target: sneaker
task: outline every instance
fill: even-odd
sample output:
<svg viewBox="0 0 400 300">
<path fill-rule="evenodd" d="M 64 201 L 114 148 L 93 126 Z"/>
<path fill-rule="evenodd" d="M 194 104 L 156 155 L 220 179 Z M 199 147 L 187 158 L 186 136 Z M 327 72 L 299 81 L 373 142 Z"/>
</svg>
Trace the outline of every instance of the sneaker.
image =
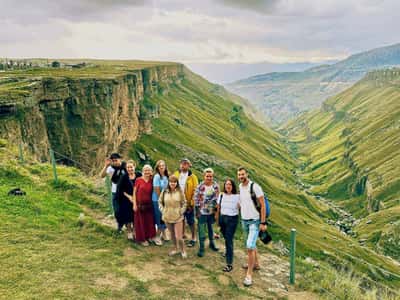
<svg viewBox="0 0 400 300">
<path fill-rule="evenodd" d="M 160 238 L 158 237 L 154 239 L 153 238 L 153 242 L 158 246 L 162 246 L 163 244 Z"/>
<path fill-rule="evenodd" d="M 183 259 L 186 259 L 187 258 L 187 254 L 184 250 L 184 252 L 181 252 L 181 255 Z"/>
<path fill-rule="evenodd" d="M 252 285 L 252 279 L 253 278 L 249 277 L 246 276 L 243 282 L 244 286 L 248 286 L 247 287 Z"/>
<path fill-rule="evenodd" d="M 141 245 L 145 247 L 148 247 L 149 246 L 149 242 L 147 241 L 143 241 L 145 242 L 141 242 Z"/>
<path fill-rule="evenodd" d="M 191 240 L 189 241 L 187 246 L 190 247 L 194 247 L 196 243 L 196 240 Z"/>
<path fill-rule="evenodd" d="M 209 244 L 211 245 L 209 246 L 211 250 L 215 251 L 215 252 L 219 251 L 219 248 L 216 247 L 214 243 L 211 243 L 213 244 Z"/>
<path fill-rule="evenodd" d="M 127 235 L 128 240 L 133 240 L 133 233 L 132 232 L 128 233 L 128 237 Z"/>
</svg>

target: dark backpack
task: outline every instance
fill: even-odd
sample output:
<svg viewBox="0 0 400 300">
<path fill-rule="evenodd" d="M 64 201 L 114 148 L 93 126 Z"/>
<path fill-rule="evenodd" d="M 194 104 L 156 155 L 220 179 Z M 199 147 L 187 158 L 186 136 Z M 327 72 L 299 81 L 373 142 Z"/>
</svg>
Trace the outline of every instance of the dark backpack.
<svg viewBox="0 0 400 300">
<path fill-rule="evenodd" d="M 256 209 L 260 214 L 261 211 L 261 206 L 258 201 L 256 195 L 254 191 L 254 183 L 253 181 L 250 185 L 250 192 L 251 198 Z M 271 212 L 270 209 L 269 201 L 267 196 L 264 192 L 264 201 L 265 205 L 266 217 L 267 219 L 269 217 Z"/>
</svg>

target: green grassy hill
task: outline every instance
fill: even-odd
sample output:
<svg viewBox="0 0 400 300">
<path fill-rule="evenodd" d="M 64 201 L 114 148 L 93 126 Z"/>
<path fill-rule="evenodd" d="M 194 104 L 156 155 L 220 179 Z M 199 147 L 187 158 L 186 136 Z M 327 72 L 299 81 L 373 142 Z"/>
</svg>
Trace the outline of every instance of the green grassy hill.
<svg viewBox="0 0 400 300">
<path fill-rule="evenodd" d="M 400 120 L 400 69 L 391 70 L 370 72 L 366 77 L 351 88 L 325 101 L 321 110 L 311 112 L 288 124 L 285 128 L 292 142 L 297 145 L 303 165 L 302 179 L 309 185 L 312 193 L 331 199 L 358 218 L 355 229 L 359 239 L 366 239 L 370 246 L 399 260 L 400 256 L 400 221 Z"/>
<path fill-rule="evenodd" d="M 281 125 L 303 112 L 320 107 L 324 100 L 348 88 L 365 75 L 368 71 L 396 66 L 400 65 L 400 44 L 388 46 L 375 49 L 353 55 L 343 60 L 331 65 L 323 65 L 306 70 L 302 72 L 288 72 L 263 74 L 240 80 L 227 85 L 230 90 L 246 98 L 265 115 L 274 124 Z"/>
<path fill-rule="evenodd" d="M 154 88 L 155 92 L 146 92 L 140 102 L 140 117 L 151 121 L 151 131 L 143 132 L 135 143 L 123 143 L 120 150 L 136 160 L 142 165 L 148 162 L 153 163 L 158 159 L 165 159 L 170 169 L 176 169 L 180 158 L 187 157 L 193 161 L 194 170 L 199 176 L 202 169 L 207 166 L 213 167 L 220 182 L 227 176 L 236 177 L 236 167 L 243 165 L 250 169 L 251 177 L 260 183 L 271 199 L 272 213 L 270 229 L 277 245 L 280 239 L 288 247 L 289 233 L 291 228 L 296 228 L 298 233 L 297 244 L 297 254 L 301 263 L 301 277 L 309 281 L 302 281 L 302 286 L 309 287 L 311 282 L 317 285 L 313 289 L 319 293 L 324 293 L 318 286 L 324 279 L 325 272 L 319 272 L 303 263 L 304 258 L 311 257 L 318 261 L 321 266 L 332 266 L 332 272 L 354 270 L 354 277 L 361 278 L 355 286 L 360 290 L 360 286 L 369 289 L 385 286 L 395 289 L 400 288 L 399 266 L 390 259 L 359 245 L 357 241 L 343 234 L 333 226 L 326 223 L 326 219 L 334 217 L 331 207 L 298 189 L 295 171 L 297 165 L 281 136 L 272 130 L 260 125 L 247 116 L 242 105 L 238 104 L 239 99 L 184 68 L 179 81 L 172 81 L 163 88 Z M 39 205 L 57 205 L 59 199 L 78 189 L 69 185 L 70 179 L 66 179 L 66 191 L 57 187 L 42 187 L 34 182 L 29 190 L 31 194 L 48 195 Z M 116 242 L 107 230 L 97 229 L 101 233 L 97 237 L 107 244 L 102 247 L 108 256 L 110 251 L 116 251 L 115 257 L 119 263 L 114 264 L 112 259 L 106 259 L 106 266 L 98 271 L 105 272 L 110 264 L 116 267 L 114 276 L 118 278 L 121 273 L 117 270 L 123 263 L 121 245 L 122 241 Z M 32 211 L 15 212 L 10 202 L 6 202 L 1 211 L 8 220 L 6 224 L 12 224 L 14 215 L 21 214 L 21 220 L 28 230 L 32 229 Z M 61 211 L 71 212 L 69 219 L 61 224 L 74 224 L 79 210 L 74 201 L 79 202 L 90 196 L 80 193 L 70 201 L 71 207 L 63 207 Z M 2 197 L 13 184 L 8 178 L 13 178 L 39 167 L 34 164 L 25 171 L 19 171 L 9 176 L 1 176 L 6 184 L 2 191 Z M 143 291 L 144 295 L 152 294 L 155 290 L 149 290 L 138 282 L 134 275 L 126 285 L 126 289 L 132 286 Z M 84 238 L 92 239 L 89 234 L 78 235 L 74 232 L 66 234 L 62 240 L 71 240 L 71 235 L 80 239 L 81 247 L 89 247 Z M 203 273 L 215 281 L 216 273 L 210 272 L 213 264 L 197 267 L 205 269 Z M 235 285 L 227 285 L 234 290 L 228 293 L 243 293 L 248 296 L 253 295 L 234 287 L 241 284 L 236 278 Z M 82 287 L 89 296 L 107 298 L 107 294 L 98 295 L 88 287 Z M 43 209 L 43 222 L 47 223 L 46 218 L 55 212 Z M 76 73 L 75 81 L 83 82 L 89 79 Z M 50 184 L 40 172 L 37 179 L 45 184 Z M 144 268 L 146 255 L 138 260 L 143 263 L 133 268 Z M 155 284 L 161 279 L 156 276 L 149 281 Z M 336 285 L 325 285 L 325 289 L 332 290 Z M 7 234 L 8 226 L 2 228 L 3 234 Z M 112 103 L 103 104 L 111 110 Z M 15 249 L 7 243 L 5 249 Z M 55 237 L 62 236 L 68 228 L 59 235 L 54 233 Z M 93 224 L 90 228 L 104 228 Z M 42 234 L 51 229 L 49 227 L 45 227 Z M 14 280 L 8 278 L 5 282 L 9 284 Z M 7 269 L 13 271 L 13 266 L 9 265 Z M 152 116 L 155 110 L 159 111 L 156 116 Z M 173 271 L 179 274 L 179 267 Z M 77 152 L 75 159 L 80 159 Z M 81 259 L 78 264 L 85 264 Z M 12 255 L 18 253 L 19 247 Z M 9 167 L 5 165 L 5 173 Z M 18 292 L 17 286 L 13 292 Z M 89 256 L 87 262 L 92 260 Z M 195 291 L 195 295 L 201 294 Z"/>
</svg>

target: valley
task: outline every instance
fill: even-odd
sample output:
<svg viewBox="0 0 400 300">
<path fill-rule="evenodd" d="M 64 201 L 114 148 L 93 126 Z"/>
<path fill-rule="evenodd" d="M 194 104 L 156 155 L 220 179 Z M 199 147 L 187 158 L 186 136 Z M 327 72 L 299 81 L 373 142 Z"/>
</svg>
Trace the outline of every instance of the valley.
<svg viewBox="0 0 400 300">
<path fill-rule="evenodd" d="M 91 61 L 86 68 L 68 70 L 57 68 L 39 68 L 28 71 L 17 70 L 0 73 L 0 137 L 14 148 L 21 144 L 24 151 L 29 154 L 31 166 L 27 169 L 18 167 L 9 175 L 7 161 L 1 166 L 4 176 L 25 176 L 30 181 L 30 171 L 42 175 L 40 161 L 49 161 L 48 149 L 52 148 L 68 158 L 57 157 L 62 165 L 81 166 L 82 173 L 66 176 L 67 183 L 82 179 L 91 182 L 101 166 L 105 156 L 112 151 L 120 151 L 125 157 L 135 159 L 141 166 L 146 163 L 154 164 L 158 159 L 165 159 L 170 169 L 176 169 L 181 157 L 188 157 L 193 163 L 194 172 L 200 176 L 205 166 L 214 168 L 219 183 L 227 177 L 236 178 L 236 168 L 242 165 L 248 168 L 253 179 L 260 183 L 271 199 L 272 215 L 269 229 L 276 244 L 288 248 L 290 228 L 296 228 L 300 287 L 319 293 L 325 293 L 312 284 L 334 289 L 335 285 L 325 286 L 322 268 L 329 268 L 329 275 L 340 277 L 343 271 L 351 275 L 348 284 L 363 295 L 379 290 L 378 295 L 388 294 L 388 300 L 400 286 L 400 266 L 392 257 L 398 259 L 398 241 L 392 238 L 398 230 L 399 209 L 398 196 L 399 153 L 398 140 L 398 86 L 399 75 L 397 71 L 371 73 L 353 87 L 328 100 L 320 111 L 310 112 L 280 128 L 281 134 L 256 121 L 259 111 L 254 111 L 247 101 L 193 73 L 182 64 L 132 61 Z M 67 201 L 74 202 L 68 222 L 86 205 L 104 207 L 108 201 L 95 196 L 94 202 L 79 204 L 80 198 L 87 199 L 80 193 Z M 9 225 L 15 213 L 8 204 L 1 207 L 2 216 Z M 96 239 L 100 239 L 104 229 L 95 219 L 88 232 L 96 231 Z M 40 190 L 43 194 L 48 188 L 54 196 L 60 191 L 51 186 L 51 179 L 47 178 Z M 140 293 L 144 286 L 130 273 L 130 284 Z M 6 197 L 7 188 L 12 186 L 12 180 L 3 180 L 4 186 L 1 196 Z M 284 256 L 275 249 L 262 248 L 261 252 Z M 108 249 L 114 240 L 108 237 L 102 248 Z M 64 193 L 73 193 L 74 188 L 66 183 Z M 61 229 L 46 227 L 54 235 Z M 239 290 L 243 298 L 255 296 Z M 74 173 L 74 168 L 65 168 L 65 174 Z M 3 249 L 11 249 L 11 242 L 5 242 Z M 81 235 L 77 243 L 86 246 L 84 239 Z M 38 209 L 38 215 L 44 217 L 45 209 Z M 150 278 L 149 282 L 155 284 L 161 278 Z M 238 288 L 232 283 L 233 292 L 227 295 L 234 295 Z M 306 263 L 316 260 L 318 267 Z M 72 282 L 71 277 L 65 278 L 60 273 L 60 278 Z M 101 296 L 92 291 L 85 291 L 90 295 Z M 27 283 L 22 279 L 14 279 L 20 284 Z M 20 218 L 27 224 L 27 218 L 22 214 Z M 216 276 L 209 273 L 212 280 Z"/>
</svg>

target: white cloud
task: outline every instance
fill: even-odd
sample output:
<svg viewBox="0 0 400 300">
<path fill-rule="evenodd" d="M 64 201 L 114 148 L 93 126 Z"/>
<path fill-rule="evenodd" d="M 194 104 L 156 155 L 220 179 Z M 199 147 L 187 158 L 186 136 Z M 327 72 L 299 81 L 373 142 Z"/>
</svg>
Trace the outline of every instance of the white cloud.
<svg viewBox="0 0 400 300">
<path fill-rule="evenodd" d="M 127 0 L 113 4 L 104 0 L 98 1 L 86 0 L 78 5 L 66 1 L 50 2 L 46 0 L 39 0 L 32 5 L 27 1 L 18 4 L 13 1 L 0 0 L 0 5 L 13 13 L 0 20 L 0 56 L 17 57 L 77 57 L 142 59 L 179 61 L 187 63 L 253 63 L 269 61 L 275 63 L 315 62 L 339 59 L 352 53 L 392 43 L 399 42 L 395 28 L 400 27 L 400 21 L 397 16 L 400 5 L 396 0 L 381 1 L 377 0 L 328 0 L 324 1 L 310 0 L 275 0 L 264 6 L 263 1 L 243 1 L 225 0 L 214 2 L 210 0 L 200 2 L 182 1 L 131 1 Z"/>
</svg>

